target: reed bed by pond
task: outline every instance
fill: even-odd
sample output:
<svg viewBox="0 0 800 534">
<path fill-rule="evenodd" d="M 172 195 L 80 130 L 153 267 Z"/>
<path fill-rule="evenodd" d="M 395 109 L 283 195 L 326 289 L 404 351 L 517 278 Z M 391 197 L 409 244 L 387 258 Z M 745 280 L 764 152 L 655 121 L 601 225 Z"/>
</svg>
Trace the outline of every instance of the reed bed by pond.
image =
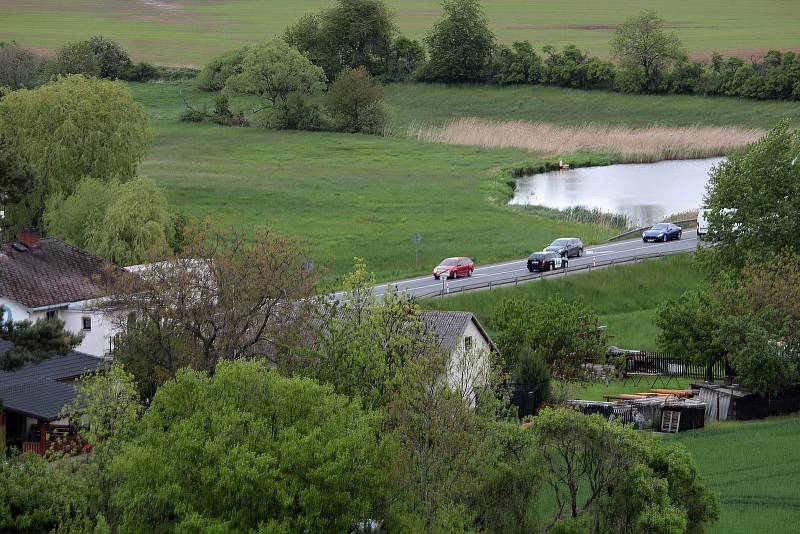
<svg viewBox="0 0 800 534">
<path fill-rule="evenodd" d="M 515 205 L 513 208 L 527 214 L 538 215 L 557 220 L 576 223 L 584 223 L 596 225 L 603 228 L 617 230 L 625 230 L 634 226 L 633 222 L 623 214 L 617 214 L 601 210 L 597 208 L 590 208 L 583 206 L 578 206 L 561 209 L 557 209 L 539 205 Z"/>
<path fill-rule="evenodd" d="M 416 121 L 408 127 L 407 136 L 438 143 L 498 148 L 521 148 L 551 156 L 581 151 L 599 152 L 616 155 L 621 163 L 643 163 L 664 160 L 706 158 L 726 155 L 760 138 L 766 132 L 757 128 L 692 126 L 686 127 L 655 126 L 640 128 L 594 124 L 586 124 L 578 126 L 561 126 L 553 123 L 518 121 L 498 121 L 467 117 L 453 120 L 441 126 L 431 126 Z"/>
</svg>

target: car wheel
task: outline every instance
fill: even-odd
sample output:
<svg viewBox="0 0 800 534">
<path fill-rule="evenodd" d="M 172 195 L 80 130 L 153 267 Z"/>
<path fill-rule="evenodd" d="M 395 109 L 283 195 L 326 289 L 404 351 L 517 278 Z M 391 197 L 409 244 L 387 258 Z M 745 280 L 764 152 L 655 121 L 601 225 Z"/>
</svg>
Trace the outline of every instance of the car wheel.
<svg viewBox="0 0 800 534">
<path fill-rule="evenodd" d="M 663 237 L 663 241 L 664 243 L 668 242 L 668 234 L 665 233 Z"/>
<path fill-rule="evenodd" d="M 458 272 L 457 270 L 453 270 L 451 273 L 451 277 L 452 279 L 456 279 L 458 276 Z"/>
<path fill-rule="evenodd" d="M 579 248 L 578 252 L 578 256 L 579 258 L 583 256 L 584 252 L 584 250 L 583 248 Z"/>
<path fill-rule="evenodd" d="M 468 277 L 472 277 L 474 269 L 470 269 L 468 273 Z"/>
<path fill-rule="evenodd" d="M 677 235 L 677 240 L 681 240 L 682 235 L 682 231 L 679 231 Z"/>
</svg>

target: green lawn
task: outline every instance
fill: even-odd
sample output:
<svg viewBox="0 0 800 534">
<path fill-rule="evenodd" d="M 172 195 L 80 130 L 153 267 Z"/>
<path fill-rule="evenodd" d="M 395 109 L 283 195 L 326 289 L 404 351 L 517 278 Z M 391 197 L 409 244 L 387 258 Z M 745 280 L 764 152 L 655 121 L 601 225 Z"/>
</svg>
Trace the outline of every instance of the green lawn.
<svg viewBox="0 0 800 534">
<path fill-rule="evenodd" d="M 587 91 L 539 86 L 511 86 L 502 88 L 484 85 L 451 86 L 407 83 L 386 86 L 386 97 L 395 129 L 404 132 L 413 121 L 428 123 L 441 123 L 447 120 L 468 116 L 502 120 L 521 120 L 551 122 L 558 124 L 575 125 L 591 122 L 642 127 L 656 124 L 670 126 L 732 126 L 768 128 L 787 116 L 800 124 L 800 106 L 797 102 L 759 101 L 732 98 L 665 95 L 628 95 L 603 91 Z"/>
<path fill-rule="evenodd" d="M 165 190 L 170 203 L 179 212 L 212 220 L 220 227 L 252 228 L 269 226 L 282 233 L 300 236 L 305 242 L 310 258 L 330 275 L 348 272 L 356 255 L 365 258 L 380 280 L 426 272 L 443 257 L 455 254 L 471 255 L 479 264 L 520 257 L 565 232 L 593 243 L 615 233 L 612 229 L 553 220 L 541 215 L 523 215 L 506 208 L 497 200 L 505 193 L 493 187 L 488 175 L 497 168 L 518 163 L 542 161 L 537 155 L 515 150 L 494 150 L 431 144 L 405 138 L 325 133 L 273 131 L 260 128 L 239 128 L 177 122 L 182 103 L 178 90 L 197 103 L 210 97 L 186 86 L 167 84 L 133 84 L 134 94 L 149 110 L 156 138 L 139 172 L 156 180 Z M 423 235 L 419 271 L 415 266 L 414 248 L 411 239 L 416 231 Z"/>
<path fill-rule="evenodd" d="M 788 416 L 749 422 L 732 422 L 713 424 L 704 429 L 680 434 L 673 438 L 688 447 L 695 457 L 702 475 L 709 487 L 718 493 L 721 505 L 721 517 L 719 522 L 709 529 L 709 533 L 740 534 L 763 533 L 787 534 L 797 532 L 800 519 L 800 449 L 796 444 L 800 435 L 800 417 Z"/>
<path fill-rule="evenodd" d="M 622 265 L 564 278 L 538 281 L 517 287 L 469 293 L 444 299 L 423 301 L 422 307 L 436 309 L 472 311 L 492 334 L 493 329 L 492 318 L 496 306 L 502 299 L 514 296 L 538 302 L 559 295 L 567 299 L 580 299 L 599 315 L 611 338 L 610 343 L 628 349 L 657 350 L 656 340 L 659 330 L 654 323 L 657 306 L 667 298 L 679 295 L 683 292 L 696 286 L 700 279 L 700 273 L 689 256 L 682 255 L 630 265 Z"/>
<path fill-rule="evenodd" d="M 332 0 L 232 0 L 224 2 L 209 0 L 118 1 L 106 0 L 0 0 L 0 40 L 13 40 L 45 50 L 53 50 L 66 41 L 102 34 L 122 42 L 137 59 L 174 65 L 200 65 L 220 51 L 260 41 L 278 34 L 304 14 L 332 4 Z M 485 0 L 483 4 L 492 29 L 503 43 L 527 38 L 537 46 L 575 43 L 599 55 L 608 55 L 608 43 L 615 25 L 642 9 L 655 7 L 693 54 L 706 55 L 716 50 L 745 57 L 768 49 L 798 47 L 800 4 L 791 0 L 706 0 L 702 2 L 683 0 L 654 4 L 637 0 L 561 0 L 557 2 L 534 2 L 527 0 Z M 422 38 L 442 13 L 438 0 L 387 0 L 400 30 L 411 37 Z"/>
</svg>

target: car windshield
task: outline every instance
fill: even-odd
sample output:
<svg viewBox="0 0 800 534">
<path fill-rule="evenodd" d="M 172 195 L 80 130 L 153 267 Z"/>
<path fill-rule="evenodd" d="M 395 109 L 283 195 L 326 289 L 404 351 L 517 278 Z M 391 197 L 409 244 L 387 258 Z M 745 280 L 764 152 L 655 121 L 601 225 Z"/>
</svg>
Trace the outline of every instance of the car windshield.
<svg viewBox="0 0 800 534">
<path fill-rule="evenodd" d="M 457 264 L 458 258 L 448 258 L 444 260 L 438 265 L 443 266 L 454 266 Z"/>
<path fill-rule="evenodd" d="M 652 230 L 664 230 L 668 229 L 669 225 L 667 224 L 662 224 L 664 223 L 660 224 L 657 224 L 652 227 Z"/>
<path fill-rule="evenodd" d="M 561 238 L 563 239 L 558 239 L 554 241 L 551 245 L 552 246 L 564 246 L 568 244 L 569 240 L 565 238 Z"/>
</svg>

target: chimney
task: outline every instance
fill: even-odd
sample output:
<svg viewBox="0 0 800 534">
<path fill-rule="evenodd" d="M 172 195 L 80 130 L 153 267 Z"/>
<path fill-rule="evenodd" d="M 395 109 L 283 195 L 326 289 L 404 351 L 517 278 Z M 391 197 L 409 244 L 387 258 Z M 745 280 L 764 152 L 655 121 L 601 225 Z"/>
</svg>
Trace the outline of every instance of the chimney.
<svg viewBox="0 0 800 534">
<path fill-rule="evenodd" d="M 39 233 L 37 229 L 31 228 L 27 228 L 21 231 L 19 240 L 21 244 L 29 248 L 34 248 L 38 246 L 41 238 Z"/>
</svg>

